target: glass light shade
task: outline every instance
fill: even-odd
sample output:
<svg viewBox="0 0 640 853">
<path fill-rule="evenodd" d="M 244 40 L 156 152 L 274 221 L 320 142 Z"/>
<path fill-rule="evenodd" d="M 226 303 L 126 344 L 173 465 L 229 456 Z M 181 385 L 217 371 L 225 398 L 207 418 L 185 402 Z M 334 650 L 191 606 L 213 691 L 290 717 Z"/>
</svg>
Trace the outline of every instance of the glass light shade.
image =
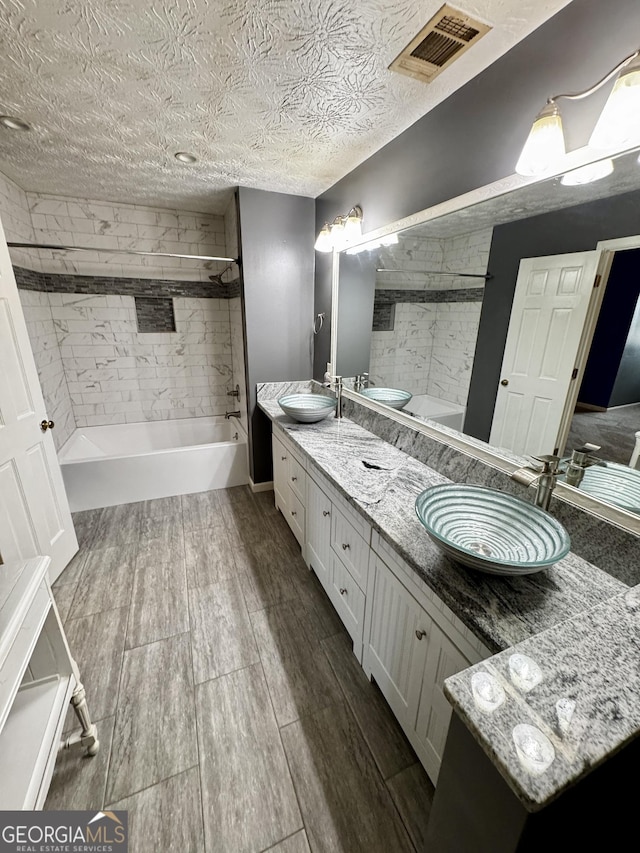
<svg viewBox="0 0 640 853">
<path fill-rule="evenodd" d="M 613 160 L 609 158 L 603 160 L 591 163 L 566 173 L 561 180 L 561 184 L 565 186 L 575 186 L 587 184 L 603 178 L 609 175 L 613 172 L 614 168 Z"/>
<path fill-rule="evenodd" d="M 316 251 L 329 253 L 333 251 L 333 242 L 331 234 L 331 230 L 329 224 L 325 223 L 319 233 L 314 246 Z"/>
<path fill-rule="evenodd" d="M 345 230 L 345 221 L 346 217 L 336 217 L 330 227 L 330 234 L 334 250 L 339 251 L 344 248 L 346 243 Z"/>
<path fill-rule="evenodd" d="M 589 146 L 596 149 L 640 144 L 640 56 L 622 70 L 607 101 L 589 140 Z"/>
<path fill-rule="evenodd" d="M 359 240 L 362 236 L 362 211 L 358 206 L 351 209 L 344 221 L 344 238 L 346 243 L 351 243 Z"/>
<path fill-rule="evenodd" d="M 525 176 L 539 176 L 557 170 L 561 164 L 566 152 L 561 116 L 555 103 L 550 101 L 543 109 L 536 118 L 516 166 L 516 173 Z"/>
</svg>

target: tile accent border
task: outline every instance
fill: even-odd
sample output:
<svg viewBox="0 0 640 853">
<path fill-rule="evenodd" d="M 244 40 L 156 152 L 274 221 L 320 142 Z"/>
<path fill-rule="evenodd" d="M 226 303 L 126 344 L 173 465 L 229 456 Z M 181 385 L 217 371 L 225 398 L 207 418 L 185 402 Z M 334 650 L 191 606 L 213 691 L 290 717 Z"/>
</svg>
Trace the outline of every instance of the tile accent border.
<svg viewBox="0 0 640 853">
<path fill-rule="evenodd" d="M 120 295 L 127 296 L 205 298 L 230 299 L 241 295 L 240 279 L 229 282 L 209 282 L 94 276 L 43 273 L 17 266 L 13 267 L 18 289 L 44 292 L 75 293 L 98 295 Z"/>
</svg>

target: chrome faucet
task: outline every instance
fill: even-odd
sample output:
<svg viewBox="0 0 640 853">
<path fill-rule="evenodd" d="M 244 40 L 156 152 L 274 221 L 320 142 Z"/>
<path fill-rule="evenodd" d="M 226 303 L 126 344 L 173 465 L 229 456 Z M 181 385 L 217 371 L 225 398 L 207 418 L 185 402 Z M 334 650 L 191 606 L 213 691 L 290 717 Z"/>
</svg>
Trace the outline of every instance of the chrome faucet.
<svg viewBox="0 0 640 853">
<path fill-rule="evenodd" d="M 240 419 L 241 417 L 241 411 L 237 411 L 225 412 L 225 419 L 229 419 L 233 417 Z"/>
<path fill-rule="evenodd" d="M 342 376 L 334 376 L 333 379 L 334 387 L 334 391 L 336 395 L 337 401 L 335 418 L 338 419 L 342 418 L 342 397 L 343 383 Z"/>
<path fill-rule="evenodd" d="M 362 373 L 355 376 L 354 386 L 354 390 L 359 390 L 368 387 L 369 383 L 369 373 Z"/>
<path fill-rule="evenodd" d="M 591 454 L 601 449 L 601 447 L 590 443 L 586 443 L 581 447 L 573 450 L 565 472 L 565 481 L 568 484 L 579 488 L 587 468 L 593 465 L 601 464 L 601 460 Z"/>
<path fill-rule="evenodd" d="M 538 457 L 534 455 L 533 459 L 542 463 L 542 468 L 525 467 L 518 469 L 511 474 L 511 478 L 520 483 L 527 486 L 536 485 L 536 491 L 534 502 L 537 506 L 548 512 L 552 495 L 557 479 L 560 474 L 559 465 L 562 458 L 548 454 Z"/>
</svg>

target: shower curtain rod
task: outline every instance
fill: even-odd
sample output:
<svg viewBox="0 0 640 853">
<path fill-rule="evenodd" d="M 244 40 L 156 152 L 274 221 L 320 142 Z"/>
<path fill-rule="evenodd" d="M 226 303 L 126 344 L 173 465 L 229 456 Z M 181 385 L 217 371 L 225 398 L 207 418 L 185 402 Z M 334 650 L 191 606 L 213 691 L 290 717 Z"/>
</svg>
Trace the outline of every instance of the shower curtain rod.
<svg viewBox="0 0 640 853">
<path fill-rule="evenodd" d="M 237 263 L 238 259 L 228 257 L 208 256 L 161 252 L 151 252 L 135 250 L 73 246 L 16 242 L 7 242 L 8 248 L 40 249 L 57 251 L 90 252 L 94 253 L 98 252 L 102 253 L 135 255 L 207 261 L 213 261 Z"/>
<path fill-rule="evenodd" d="M 475 274 L 455 272 L 437 271 L 420 271 L 420 275 L 430 275 L 453 276 L 458 277 L 481 278 L 488 280 L 493 277 L 491 273 L 483 274 Z M 375 272 L 412 273 L 413 271 L 401 269 L 377 268 Z"/>
</svg>

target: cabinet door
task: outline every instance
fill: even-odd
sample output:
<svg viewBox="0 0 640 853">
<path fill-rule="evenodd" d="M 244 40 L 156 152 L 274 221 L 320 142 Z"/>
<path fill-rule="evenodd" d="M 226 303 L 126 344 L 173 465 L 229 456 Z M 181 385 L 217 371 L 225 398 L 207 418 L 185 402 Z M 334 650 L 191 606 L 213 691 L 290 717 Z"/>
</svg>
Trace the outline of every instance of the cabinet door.
<svg viewBox="0 0 640 853">
<path fill-rule="evenodd" d="M 331 542 L 333 549 L 363 591 L 366 590 L 369 555 L 370 550 L 369 546 L 352 525 L 334 505 L 331 532 Z"/>
<path fill-rule="evenodd" d="M 304 505 L 294 493 L 290 491 L 289 496 L 289 506 L 285 516 L 290 527 L 301 547 L 304 548 L 306 524 L 305 515 L 305 509 Z"/>
<path fill-rule="evenodd" d="M 361 655 L 365 609 L 365 597 L 347 569 L 337 557 L 333 556 L 331 583 L 329 594 L 331 600 L 340 618 L 348 632 L 354 642 L 354 651 L 359 660 Z"/>
<path fill-rule="evenodd" d="M 470 666 L 470 662 L 441 630 L 437 625 L 433 624 L 430 633 L 427 657 L 416 723 L 416 734 L 424 748 L 423 757 L 427 771 L 435 785 L 439 770 L 448 730 L 452 709 L 443 692 L 444 680 Z"/>
<path fill-rule="evenodd" d="M 276 507 L 287 517 L 289 487 L 288 485 L 289 455 L 287 451 L 275 435 L 272 435 L 272 451 L 275 501 Z"/>
<path fill-rule="evenodd" d="M 433 623 L 419 604 L 381 560 L 375 557 L 375 581 L 370 633 L 367 645 L 367 662 L 365 669 L 370 671 L 390 706 L 405 729 L 414 729 L 429 639 Z"/>
<path fill-rule="evenodd" d="M 308 478 L 307 493 L 307 559 L 325 589 L 329 592 L 330 582 L 331 552 L 331 527 L 332 505 L 330 500 L 311 478 Z"/>
</svg>

